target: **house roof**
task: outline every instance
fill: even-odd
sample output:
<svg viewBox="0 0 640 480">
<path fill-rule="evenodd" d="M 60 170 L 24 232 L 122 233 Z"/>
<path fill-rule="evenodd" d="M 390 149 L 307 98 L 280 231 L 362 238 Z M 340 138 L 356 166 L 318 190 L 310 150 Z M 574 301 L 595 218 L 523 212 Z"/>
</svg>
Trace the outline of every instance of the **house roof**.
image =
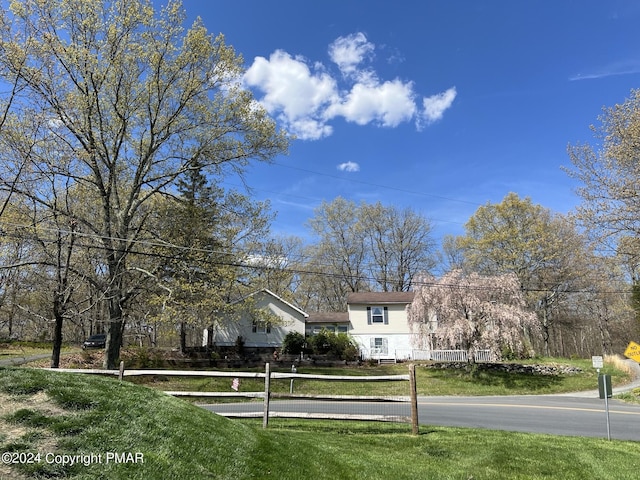
<svg viewBox="0 0 640 480">
<path fill-rule="evenodd" d="M 408 304 L 412 302 L 414 297 L 414 292 L 356 292 L 348 295 L 347 300 L 347 304 Z"/>
<path fill-rule="evenodd" d="M 306 323 L 345 323 L 349 323 L 349 316 L 348 312 L 316 312 L 310 314 L 306 320 Z"/>
<path fill-rule="evenodd" d="M 309 315 L 305 312 L 299 308 L 287 301 L 282 298 L 268 289 L 264 288 L 264 289 L 259 290 L 249 294 L 233 302 L 234 304 L 239 303 L 245 300 L 250 297 L 263 293 L 271 296 L 299 313 L 306 319 Z"/>
</svg>

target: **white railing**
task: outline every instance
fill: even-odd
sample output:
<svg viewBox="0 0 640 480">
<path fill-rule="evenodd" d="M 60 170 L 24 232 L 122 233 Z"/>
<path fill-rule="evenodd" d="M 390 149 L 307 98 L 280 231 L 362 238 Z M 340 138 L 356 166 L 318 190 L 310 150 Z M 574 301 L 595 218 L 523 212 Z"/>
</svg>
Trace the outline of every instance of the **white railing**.
<svg viewBox="0 0 640 480">
<path fill-rule="evenodd" d="M 418 360 L 438 362 L 469 362 L 469 353 L 465 350 L 412 350 L 412 360 Z M 471 352 L 474 362 L 487 363 L 493 361 L 491 350 L 476 350 Z"/>
<path fill-rule="evenodd" d="M 397 361 L 406 361 L 410 360 L 419 361 L 446 362 L 469 362 L 469 352 L 465 350 L 429 350 L 407 349 L 395 349 L 391 356 L 386 352 L 381 352 L 380 349 L 371 349 L 367 351 L 363 349 L 361 353 L 362 358 L 366 360 L 374 360 L 389 359 Z M 494 360 L 491 350 L 476 350 L 471 352 L 473 362 L 480 363 L 492 363 Z"/>
<path fill-rule="evenodd" d="M 463 350 L 435 350 L 431 352 L 431 356 L 430 360 L 438 362 L 468 362 L 468 355 L 467 351 Z"/>
<path fill-rule="evenodd" d="M 490 363 L 494 361 L 494 359 L 491 350 L 477 350 L 473 352 L 474 357 L 474 361 L 478 363 L 478 362 L 485 363 Z"/>
</svg>

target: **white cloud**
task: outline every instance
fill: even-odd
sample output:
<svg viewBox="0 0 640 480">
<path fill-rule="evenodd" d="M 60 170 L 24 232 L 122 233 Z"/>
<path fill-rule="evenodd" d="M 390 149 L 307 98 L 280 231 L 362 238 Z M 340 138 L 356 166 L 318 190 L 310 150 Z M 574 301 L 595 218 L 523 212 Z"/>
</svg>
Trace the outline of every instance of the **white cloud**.
<svg viewBox="0 0 640 480">
<path fill-rule="evenodd" d="M 268 60 L 263 57 L 256 57 L 252 65 L 245 74 L 244 79 L 245 84 L 251 87 L 256 87 L 266 93 L 259 101 L 271 114 L 277 115 L 290 131 L 303 139 L 317 139 L 331 134 L 332 130 L 321 118 L 323 110 L 329 105 L 337 101 L 338 96 L 336 82 L 331 76 L 324 72 L 311 70 L 303 58 L 294 58 L 286 52 L 279 50 L 272 54 Z"/>
<path fill-rule="evenodd" d="M 366 37 L 363 33 L 359 32 L 345 37 L 340 37 L 333 42 L 329 47 L 329 55 L 332 61 L 337 64 L 343 74 L 352 74 L 356 72 L 357 66 L 363 62 L 366 57 L 373 56 L 375 44 L 368 42 Z"/>
<path fill-rule="evenodd" d="M 629 59 L 631 60 L 618 61 L 605 66 L 599 69 L 596 69 L 586 73 L 579 73 L 569 77 L 569 81 L 574 81 L 598 79 L 614 76 L 628 75 L 640 73 L 640 61 L 635 59 Z"/>
<path fill-rule="evenodd" d="M 363 125 L 374 122 L 386 127 L 395 127 L 404 121 L 408 121 L 414 116 L 416 109 L 412 84 L 395 80 L 390 82 L 378 83 L 356 83 L 341 103 L 331 105 L 327 110 L 327 117 L 342 116 L 348 121 Z"/>
<path fill-rule="evenodd" d="M 348 172 L 356 172 L 360 171 L 360 167 L 358 163 L 350 161 L 338 165 L 338 170 Z"/>
<path fill-rule="evenodd" d="M 457 95 L 456 87 L 451 87 L 446 91 L 423 99 L 423 111 L 421 116 L 429 125 L 441 119 L 445 111 L 450 108 Z"/>
<path fill-rule="evenodd" d="M 340 37 L 329 46 L 329 55 L 332 61 L 338 65 L 343 76 L 341 86 L 320 62 L 313 64 L 303 57 L 294 57 L 281 49 L 272 53 L 269 58 L 257 57 L 246 72 L 243 79 L 245 85 L 263 94 L 259 101 L 269 113 L 278 119 L 288 131 L 301 139 L 314 140 L 331 135 L 333 131 L 330 121 L 338 117 L 360 125 L 373 124 L 384 127 L 393 128 L 415 118 L 417 127 L 421 129 L 423 123 L 430 124 L 442 118 L 444 111 L 450 107 L 456 95 L 455 87 L 423 100 L 422 111 L 417 103 L 413 82 L 398 79 L 381 81 L 374 70 L 363 68 L 364 61 L 374 56 L 374 44 L 369 42 L 364 34 L 357 33 L 344 37 Z"/>
</svg>

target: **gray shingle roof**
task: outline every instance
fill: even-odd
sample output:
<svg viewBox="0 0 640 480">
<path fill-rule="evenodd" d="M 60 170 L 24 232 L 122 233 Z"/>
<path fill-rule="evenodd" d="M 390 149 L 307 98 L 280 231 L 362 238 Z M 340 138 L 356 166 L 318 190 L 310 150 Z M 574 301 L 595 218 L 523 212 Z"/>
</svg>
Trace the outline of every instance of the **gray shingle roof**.
<svg viewBox="0 0 640 480">
<path fill-rule="evenodd" d="M 356 292 L 348 295 L 347 302 L 349 304 L 407 304 L 412 302 L 414 297 L 414 292 Z"/>
<path fill-rule="evenodd" d="M 349 323 L 349 317 L 347 312 L 317 312 L 315 313 L 311 313 L 306 320 L 306 323 Z"/>
</svg>

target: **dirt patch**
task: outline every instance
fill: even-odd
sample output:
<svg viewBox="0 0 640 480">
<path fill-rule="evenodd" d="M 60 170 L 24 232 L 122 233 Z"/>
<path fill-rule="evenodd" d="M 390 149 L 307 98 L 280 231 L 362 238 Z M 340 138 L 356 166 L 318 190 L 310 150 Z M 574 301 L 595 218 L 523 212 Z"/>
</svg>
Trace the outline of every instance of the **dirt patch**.
<svg viewBox="0 0 640 480">
<path fill-rule="evenodd" d="M 21 409 L 26 408 L 37 411 L 46 416 L 62 415 L 67 412 L 58 406 L 42 391 L 27 398 L 21 397 L 14 397 L 0 392 L 0 453 L 4 452 L 3 445 L 19 442 L 30 443 L 30 452 L 53 452 L 57 446 L 56 440 L 50 433 L 43 429 L 28 428 L 8 422 L 4 419 Z M 28 478 L 19 473 L 9 465 L 0 462 L 0 480 L 8 479 L 19 480 Z M 26 441 L 24 439 L 26 435 L 35 431 L 39 434 Z"/>
</svg>

